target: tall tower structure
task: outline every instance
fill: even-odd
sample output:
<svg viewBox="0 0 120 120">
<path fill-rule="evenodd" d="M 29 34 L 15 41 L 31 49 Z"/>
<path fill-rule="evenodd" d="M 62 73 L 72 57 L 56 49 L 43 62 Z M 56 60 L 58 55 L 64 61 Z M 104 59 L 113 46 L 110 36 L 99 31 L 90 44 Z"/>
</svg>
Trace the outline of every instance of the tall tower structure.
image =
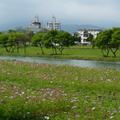
<svg viewBox="0 0 120 120">
<path fill-rule="evenodd" d="M 47 28 L 48 30 L 52 30 L 52 29 L 60 31 L 61 29 L 61 23 L 60 22 L 56 22 L 56 17 L 53 16 L 52 18 L 52 22 L 47 22 Z"/>
<path fill-rule="evenodd" d="M 56 19 L 53 15 L 52 20 L 52 22 L 55 23 L 56 21 Z"/>
<path fill-rule="evenodd" d="M 37 16 L 34 17 L 34 22 L 39 22 L 39 17 Z"/>
<path fill-rule="evenodd" d="M 29 27 L 26 29 L 29 31 L 33 31 L 35 33 L 39 32 L 42 28 L 42 22 L 39 21 L 39 17 L 37 15 L 36 17 L 35 15 L 34 20 L 33 22 L 30 22 Z"/>
</svg>

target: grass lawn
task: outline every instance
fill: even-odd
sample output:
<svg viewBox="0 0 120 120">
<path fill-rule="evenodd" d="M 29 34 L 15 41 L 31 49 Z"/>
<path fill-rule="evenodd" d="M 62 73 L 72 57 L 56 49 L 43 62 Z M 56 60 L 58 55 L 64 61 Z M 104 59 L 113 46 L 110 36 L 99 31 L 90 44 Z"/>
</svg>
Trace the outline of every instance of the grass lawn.
<svg viewBox="0 0 120 120">
<path fill-rule="evenodd" d="M 116 55 L 117 55 L 116 59 L 115 56 L 114 58 L 111 52 L 109 55 L 109 57 L 103 57 L 100 49 L 92 49 L 91 46 L 73 46 L 67 49 L 64 49 L 62 56 L 59 52 L 59 50 L 57 55 L 53 54 L 52 55 L 52 50 L 50 49 L 43 48 L 45 53 L 46 54 L 41 54 L 41 52 L 39 48 L 37 47 L 27 47 L 27 52 L 25 53 L 23 52 L 23 48 L 21 48 L 19 53 L 13 52 L 15 53 L 7 53 L 4 48 L 1 47 L 0 50 L 0 55 L 5 55 L 20 56 L 26 56 L 41 57 L 50 57 L 59 58 L 72 59 L 76 59 L 91 60 L 106 61 L 120 61 L 120 50 L 118 50 Z"/>
<path fill-rule="evenodd" d="M 18 61 L 0 60 L 0 116 L 1 120 L 60 120 L 108 120 L 112 119 L 119 120 L 120 118 L 120 69 L 105 69 L 89 68 L 79 67 L 64 65 L 58 65 L 42 64 Z"/>
</svg>

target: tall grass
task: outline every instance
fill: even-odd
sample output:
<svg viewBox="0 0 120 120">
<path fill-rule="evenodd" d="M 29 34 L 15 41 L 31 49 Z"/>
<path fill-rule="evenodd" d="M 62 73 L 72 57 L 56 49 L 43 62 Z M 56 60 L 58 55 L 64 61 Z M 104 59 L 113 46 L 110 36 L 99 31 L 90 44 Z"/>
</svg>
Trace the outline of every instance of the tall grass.
<svg viewBox="0 0 120 120">
<path fill-rule="evenodd" d="M 120 117 L 120 69 L 108 69 L 86 68 L 73 66 L 63 65 L 58 65 L 42 64 L 26 62 L 16 61 L 0 60 L 0 77 L 1 75 L 0 82 L 0 116 L 1 120 L 47 120 L 45 119 L 54 120 L 106 120 L 113 119 L 118 120 Z"/>
</svg>

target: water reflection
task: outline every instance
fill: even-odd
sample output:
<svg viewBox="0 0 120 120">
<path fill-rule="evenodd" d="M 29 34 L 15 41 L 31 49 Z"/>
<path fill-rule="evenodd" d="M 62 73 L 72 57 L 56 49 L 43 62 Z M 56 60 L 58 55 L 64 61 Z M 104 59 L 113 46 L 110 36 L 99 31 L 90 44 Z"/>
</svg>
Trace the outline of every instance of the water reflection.
<svg viewBox="0 0 120 120">
<path fill-rule="evenodd" d="M 98 61 L 94 61 L 80 60 L 65 59 L 48 58 L 33 57 L 19 57 L 5 56 L 0 56 L 0 59 L 8 59 L 13 60 L 13 59 L 22 61 L 33 62 L 43 63 L 56 64 L 64 64 L 76 66 L 86 67 L 97 68 L 116 68 L 120 69 L 120 62 L 110 62 Z"/>
</svg>

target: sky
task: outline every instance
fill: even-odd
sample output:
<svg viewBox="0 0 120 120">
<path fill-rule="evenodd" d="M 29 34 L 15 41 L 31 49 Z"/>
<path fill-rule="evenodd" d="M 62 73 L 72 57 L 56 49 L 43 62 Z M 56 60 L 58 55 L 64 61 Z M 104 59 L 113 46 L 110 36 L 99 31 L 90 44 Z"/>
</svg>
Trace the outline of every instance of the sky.
<svg viewBox="0 0 120 120">
<path fill-rule="evenodd" d="M 120 27 L 120 0 L 0 0 L 0 31 L 8 29 L 16 29 L 14 28 L 19 27 L 26 28 L 30 24 L 28 23 L 34 20 L 34 16 L 39 16 L 39 19 L 42 23 L 43 21 L 43 27 L 47 27 L 45 26 L 47 22 L 51 21 L 53 15 L 54 17 L 55 15 L 57 22 L 61 22 L 62 25 L 71 24 L 76 24 L 81 25 L 85 24 L 96 25 L 102 27 L 109 28 L 116 27 Z"/>
</svg>

